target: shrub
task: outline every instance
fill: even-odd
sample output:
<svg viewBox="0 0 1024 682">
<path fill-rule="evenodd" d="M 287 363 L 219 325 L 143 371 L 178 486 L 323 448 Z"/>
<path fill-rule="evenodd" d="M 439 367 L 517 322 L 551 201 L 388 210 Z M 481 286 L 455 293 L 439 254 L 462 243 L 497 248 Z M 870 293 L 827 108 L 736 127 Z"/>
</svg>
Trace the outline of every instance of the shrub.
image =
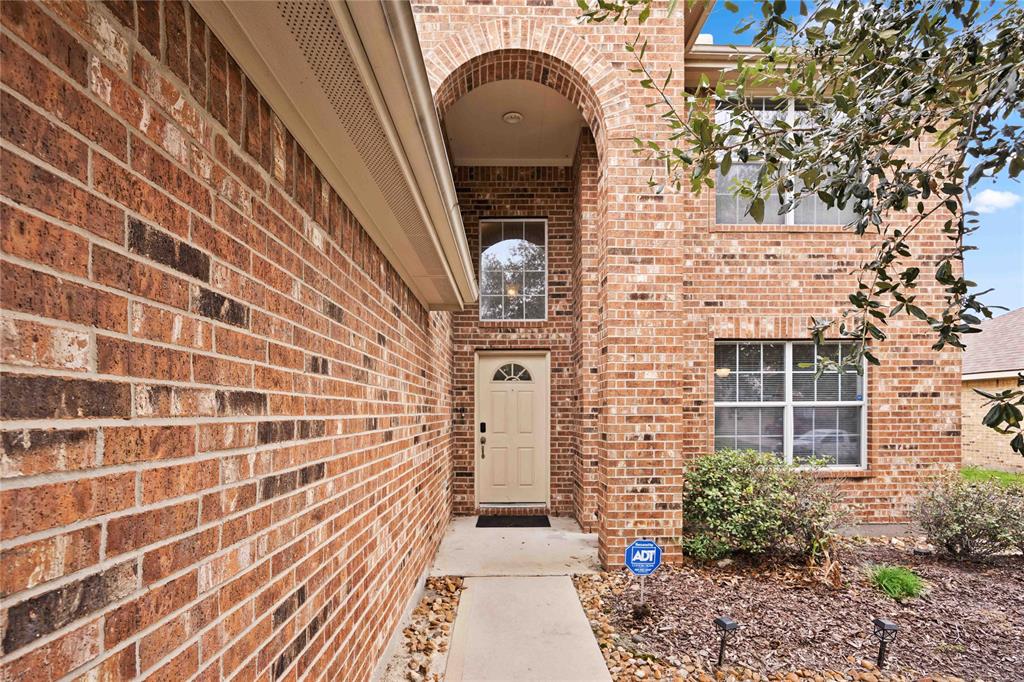
<svg viewBox="0 0 1024 682">
<path fill-rule="evenodd" d="M 1024 488 L 1016 488 L 1016 494 L 1008 495 L 1009 499 L 1008 504 L 1009 508 L 1008 513 L 1008 532 L 1010 545 L 1023 554 L 1024 554 Z"/>
<path fill-rule="evenodd" d="M 1022 498 L 1024 491 L 1017 486 L 1006 486 L 994 481 L 967 481 L 955 475 L 942 478 L 922 496 L 917 505 L 916 518 L 931 543 L 950 555 L 959 558 L 984 558 L 1024 543 L 1022 526 L 1024 513 Z"/>
<path fill-rule="evenodd" d="M 886 565 L 873 566 L 869 571 L 869 577 L 872 583 L 881 589 L 893 599 L 900 600 L 919 596 L 924 591 L 924 582 L 916 573 L 903 567 Z"/>
<path fill-rule="evenodd" d="M 723 450 L 697 459 L 685 474 L 683 550 L 689 555 L 702 560 L 716 559 L 731 553 L 761 555 L 777 552 L 790 552 L 813 558 L 826 550 L 843 515 L 836 502 L 838 498 L 831 486 L 808 471 L 781 462 L 773 455 L 748 451 Z"/>
<path fill-rule="evenodd" d="M 813 562 L 830 555 L 839 527 L 850 520 L 849 509 L 841 503 L 842 494 L 834 479 L 824 479 L 816 475 L 814 468 L 800 469 L 789 467 L 790 507 L 785 510 L 784 525 L 787 532 L 787 544 L 792 550 Z"/>
</svg>

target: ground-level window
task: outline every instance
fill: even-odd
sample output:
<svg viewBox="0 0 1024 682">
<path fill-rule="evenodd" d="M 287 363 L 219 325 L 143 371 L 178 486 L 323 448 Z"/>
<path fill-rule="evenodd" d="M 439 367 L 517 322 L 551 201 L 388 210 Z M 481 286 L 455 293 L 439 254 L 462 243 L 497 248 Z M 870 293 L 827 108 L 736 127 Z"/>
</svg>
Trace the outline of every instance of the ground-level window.
<svg viewBox="0 0 1024 682">
<path fill-rule="evenodd" d="M 823 461 L 826 465 L 840 467 L 864 467 L 866 443 L 865 432 L 866 420 L 865 375 L 852 370 L 817 372 L 818 357 L 839 361 L 854 349 L 851 343 L 827 343 L 766 341 L 762 342 L 717 342 L 715 348 L 714 380 L 715 384 L 715 449 L 748 449 L 777 454 L 788 462 Z"/>
<path fill-rule="evenodd" d="M 480 221 L 480 320 L 546 320 L 547 289 L 546 221 L 541 219 L 505 219 Z"/>
</svg>

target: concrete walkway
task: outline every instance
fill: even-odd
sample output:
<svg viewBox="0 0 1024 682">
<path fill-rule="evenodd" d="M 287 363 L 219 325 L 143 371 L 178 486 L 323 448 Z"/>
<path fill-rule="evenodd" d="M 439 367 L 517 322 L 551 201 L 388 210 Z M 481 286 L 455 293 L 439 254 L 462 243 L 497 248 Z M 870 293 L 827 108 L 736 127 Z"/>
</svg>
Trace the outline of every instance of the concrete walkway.
<svg viewBox="0 0 1024 682">
<path fill-rule="evenodd" d="M 572 519 L 552 518 L 552 528 L 475 528 L 475 517 L 455 518 L 446 532 L 431 574 L 467 576 L 454 625 L 445 675 L 446 682 L 578 681 L 602 682 L 611 678 L 569 575 L 599 571 L 596 535 L 582 533 Z"/>
<path fill-rule="evenodd" d="M 534 576 L 530 577 L 475 577 L 466 579 L 455 623 L 445 677 L 446 682 L 521 681 L 565 681 L 598 682 L 611 679 L 572 582 L 568 576 Z"/>
<path fill-rule="evenodd" d="M 573 518 L 551 517 L 551 528 L 475 528 L 477 516 L 455 518 L 450 522 L 430 572 L 434 576 L 499 576 L 566 575 L 596 572 L 600 571 L 597 534 L 583 533 Z"/>
</svg>

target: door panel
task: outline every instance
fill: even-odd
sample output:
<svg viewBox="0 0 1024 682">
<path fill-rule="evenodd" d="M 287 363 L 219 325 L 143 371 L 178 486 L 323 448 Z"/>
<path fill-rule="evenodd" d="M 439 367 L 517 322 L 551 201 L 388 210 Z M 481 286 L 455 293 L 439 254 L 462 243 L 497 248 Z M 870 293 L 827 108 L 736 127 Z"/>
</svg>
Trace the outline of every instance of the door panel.
<svg viewBox="0 0 1024 682">
<path fill-rule="evenodd" d="M 482 503 L 547 503 L 549 496 L 549 378 L 547 357 L 542 355 L 482 354 L 478 357 L 477 392 L 476 473 L 478 501 Z M 480 433 L 479 422 L 487 423 L 486 433 Z"/>
<path fill-rule="evenodd" d="M 519 467 L 518 478 L 519 485 L 532 486 L 536 482 L 534 477 L 535 463 L 534 459 L 536 454 L 535 448 L 519 448 L 518 453 L 518 463 Z"/>
<path fill-rule="evenodd" d="M 515 395 L 518 410 L 517 419 L 517 426 L 520 434 L 528 435 L 533 433 L 533 391 L 529 391 L 524 389 L 519 389 L 519 392 Z"/>
<path fill-rule="evenodd" d="M 486 454 L 493 458 L 489 469 L 491 473 L 491 485 L 497 488 L 506 488 L 508 484 L 508 478 L 507 474 L 508 466 L 508 448 L 504 447 L 496 447 Z"/>
</svg>

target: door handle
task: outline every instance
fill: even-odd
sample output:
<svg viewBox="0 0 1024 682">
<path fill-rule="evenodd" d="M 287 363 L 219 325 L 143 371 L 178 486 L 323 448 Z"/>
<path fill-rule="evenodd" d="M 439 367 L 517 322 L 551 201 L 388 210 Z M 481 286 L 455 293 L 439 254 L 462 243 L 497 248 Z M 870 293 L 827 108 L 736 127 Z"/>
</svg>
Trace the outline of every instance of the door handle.
<svg viewBox="0 0 1024 682">
<path fill-rule="evenodd" d="M 481 435 L 480 439 L 480 443 L 481 447 L 480 446 L 481 454 L 481 459 L 485 459 L 485 449 L 484 447 L 486 443 L 486 437 Z"/>
</svg>

